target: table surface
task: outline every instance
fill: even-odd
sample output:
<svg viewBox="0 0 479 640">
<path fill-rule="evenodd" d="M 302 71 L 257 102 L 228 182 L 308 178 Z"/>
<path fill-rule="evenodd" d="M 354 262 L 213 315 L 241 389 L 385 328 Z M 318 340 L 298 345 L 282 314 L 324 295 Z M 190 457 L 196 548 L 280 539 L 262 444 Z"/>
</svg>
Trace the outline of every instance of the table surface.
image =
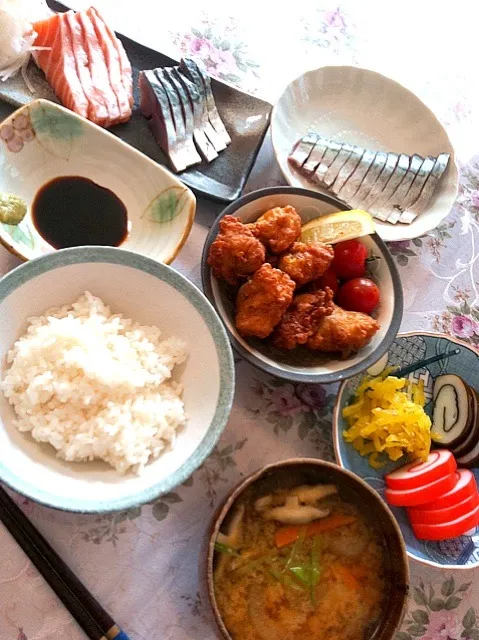
<svg viewBox="0 0 479 640">
<path fill-rule="evenodd" d="M 307 69 L 329 64 L 354 64 L 382 72 L 407 86 L 429 105 L 448 128 L 461 165 L 461 187 L 456 206 L 443 224 L 424 238 L 389 244 L 399 268 L 406 296 L 402 330 L 436 330 L 450 333 L 479 346 L 479 164 L 478 147 L 479 89 L 475 48 L 478 10 L 465 0 L 443 6 L 432 1 L 389 3 L 374 0 L 337 4 L 324 2 L 291 3 L 285 7 L 268 1 L 231 3 L 185 1 L 171 4 L 160 14 L 158 0 L 97 0 L 96 4 L 117 30 L 169 55 L 192 53 L 203 57 L 211 74 L 274 102 L 287 81 Z M 58 512 L 15 497 L 28 516 L 132 639 L 198 640 L 214 638 L 198 593 L 197 559 L 200 543 L 215 506 L 239 479 L 262 465 L 286 457 L 302 455 L 332 458 L 331 433 L 331 402 L 337 389 L 279 383 L 239 360 L 234 408 L 223 436 L 209 459 L 186 483 L 154 503 L 127 512 L 99 517 Z M 82 640 L 85 636 L 8 534 L 0 526 L 0 640 Z M 396 640 L 460 640 L 479 640 L 479 571 L 438 571 L 413 562 L 411 597 L 406 621 Z M 193 231 L 174 266 L 200 286 L 200 254 L 208 229 L 222 206 L 200 199 Z M 283 183 L 267 137 L 247 189 Z M 0 246 L 0 273 L 5 273 L 19 263 Z M 75 8 L 91 4 L 84 0 L 70 2 Z M 9 113 L 7 105 L 0 105 L 0 118 Z"/>
</svg>

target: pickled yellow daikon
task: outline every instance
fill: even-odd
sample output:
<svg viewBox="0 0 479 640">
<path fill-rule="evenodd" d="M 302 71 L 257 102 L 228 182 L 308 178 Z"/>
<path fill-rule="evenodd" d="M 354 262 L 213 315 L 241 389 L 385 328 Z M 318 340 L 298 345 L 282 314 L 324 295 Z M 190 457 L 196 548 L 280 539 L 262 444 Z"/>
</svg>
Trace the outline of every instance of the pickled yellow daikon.
<svg viewBox="0 0 479 640">
<path fill-rule="evenodd" d="M 405 454 L 414 459 L 427 460 L 431 446 L 431 420 L 424 410 L 425 398 L 423 382 L 415 383 L 403 378 L 389 376 L 385 377 L 366 378 L 358 388 L 353 403 L 344 408 L 342 413 L 349 426 L 343 433 L 344 438 L 363 456 L 367 457 L 372 468 L 379 468 L 385 465 L 388 458 L 394 462 Z"/>
</svg>

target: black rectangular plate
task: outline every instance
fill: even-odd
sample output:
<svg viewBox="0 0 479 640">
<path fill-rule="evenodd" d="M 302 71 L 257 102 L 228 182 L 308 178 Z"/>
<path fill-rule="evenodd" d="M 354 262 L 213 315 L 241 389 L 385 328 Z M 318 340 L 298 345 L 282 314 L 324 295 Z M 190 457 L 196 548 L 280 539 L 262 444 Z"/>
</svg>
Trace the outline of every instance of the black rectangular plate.
<svg viewBox="0 0 479 640">
<path fill-rule="evenodd" d="M 231 202 L 239 197 L 248 177 L 268 127 L 271 110 L 271 104 L 244 93 L 212 77 L 212 89 L 218 110 L 231 138 L 231 144 L 211 163 L 203 162 L 182 172 L 178 176 L 184 183 L 198 193 L 222 202 Z M 167 158 L 154 139 L 147 122 L 139 110 L 138 74 L 140 70 L 177 65 L 178 61 L 142 45 L 118 33 L 125 48 L 133 68 L 135 106 L 131 120 L 127 123 L 111 127 L 110 131 L 160 164 L 168 166 Z M 25 85 L 20 74 L 4 83 L 0 82 L 0 98 L 16 106 L 24 105 L 36 98 L 44 98 L 59 102 L 48 85 L 42 73 L 32 61 L 27 70 L 36 92 L 32 95 Z M 66 11 L 65 5 L 49 0 L 48 4 L 54 11 Z"/>
</svg>

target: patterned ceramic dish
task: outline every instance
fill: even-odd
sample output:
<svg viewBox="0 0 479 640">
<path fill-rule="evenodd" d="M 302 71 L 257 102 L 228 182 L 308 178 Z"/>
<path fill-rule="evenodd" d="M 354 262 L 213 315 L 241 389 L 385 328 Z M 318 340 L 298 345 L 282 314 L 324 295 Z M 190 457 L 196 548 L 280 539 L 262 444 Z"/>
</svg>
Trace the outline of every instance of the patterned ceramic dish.
<svg viewBox="0 0 479 640">
<path fill-rule="evenodd" d="M 479 353 L 466 344 L 441 334 L 415 332 L 399 334 L 389 350 L 377 364 L 372 372 L 376 375 L 387 366 L 395 366 L 402 367 L 437 354 L 460 348 L 460 353 L 450 358 L 431 364 L 410 374 L 409 379 L 424 380 L 426 397 L 429 403 L 432 396 L 433 381 L 436 376 L 444 374 L 458 374 L 468 383 L 477 388 L 479 377 Z M 469 535 L 441 542 L 427 542 L 416 540 L 404 509 L 392 508 L 405 539 L 408 555 L 419 562 L 437 567 L 451 569 L 467 569 L 479 567 L 479 527 L 474 535 Z M 355 376 L 341 386 L 336 403 L 333 420 L 333 436 L 336 460 L 343 467 L 355 473 L 366 481 L 383 496 L 385 487 L 384 474 L 405 463 L 405 459 L 395 464 L 391 463 L 379 470 L 372 469 L 369 464 L 352 446 L 344 441 L 342 434 L 347 425 L 341 414 L 342 410 L 350 401 L 359 383 L 363 376 Z M 479 483 L 479 469 L 474 469 L 475 476 Z M 428 403 L 426 410 L 431 409 Z"/>
<path fill-rule="evenodd" d="M 172 268 L 122 249 L 99 247 L 82 247 L 58 251 L 19 266 L 0 281 L 0 370 L 1 377 L 6 363 L 6 354 L 17 337 L 24 331 L 27 318 L 44 312 L 47 308 L 72 302 L 87 290 L 98 296 L 112 308 L 145 325 L 158 325 L 165 337 L 172 335 L 185 339 L 189 357 L 177 374 L 184 388 L 183 396 L 188 422 L 178 435 L 174 447 L 146 466 L 141 476 L 131 473 L 121 476 L 107 464 L 102 462 L 68 463 L 58 458 L 53 447 L 34 441 L 29 434 L 20 432 L 12 425 L 13 411 L 4 396 L 0 393 L 0 480 L 17 491 L 32 499 L 52 507 L 70 511 L 100 513 L 133 507 L 152 500 L 185 481 L 209 454 L 223 430 L 229 414 L 234 394 L 234 368 L 231 348 L 222 325 L 214 310 L 200 291 Z"/>
<path fill-rule="evenodd" d="M 196 203 L 194 194 L 168 171 L 106 131 L 60 106 L 46 100 L 37 100 L 16 111 L 0 125 L 0 192 L 12 193 L 24 199 L 30 206 L 38 189 L 54 178 L 61 176 L 83 176 L 113 191 L 127 207 L 129 221 L 129 233 L 121 247 L 169 264 L 177 255 L 188 237 L 194 218 Z M 25 261 L 55 251 L 39 234 L 33 224 L 30 210 L 18 226 L 0 223 L 0 242 L 10 251 Z"/>
<path fill-rule="evenodd" d="M 376 72 L 349 66 L 326 66 L 303 74 L 288 85 L 275 106 L 272 115 L 272 140 L 276 158 L 287 181 L 292 186 L 308 188 L 325 192 L 292 169 L 288 162 L 288 157 L 296 141 L 311 130 L 343 142 L 360 145 L 373 150 L 420 155 L 424 157 L 446 152 L 452 155 L 449 165 L 426 210 L 409 225 L 377 222 L 377 233 L 386 241 L 397 241 L 415 238 L 437 227 L 451 209 L 456 199 L 458 187 L 458 171 L 454 158 L 454 150 L 445 130 L 434 114 L 411 92 L 398 83 Z"/>
<path fill-rule="evenodd" d="M 386 561 L 387 601 L 383 607 L 384 615 L 371 636 L 365 636 L 365 640 L 392 640 L 403 619 L 406 606 L 409 587 L 409 570 L 404 542 L 399 529 L 391 512 L 366 483 L 352 473 L 343 470 L 336 465 L 322 460 L 305 458 L 297 458 L 283 461 L 269 465 L 253 473 L 232 490 L 218 510 L 207 533 L 200 561 L 201 586 L 210 604 L 213 618 L 222 636 L 227 640 L 231 639 L 218 607 L 215 595 L 214 570 L 216 561 L 215 544 L 219 531 L 227 522 L 232 513 L 232 508 L 242 496 L 245 491 L 253 485 L 258 497 L 280 488 L 291 488 L 302 484 L 332 483 L 337 485 L 341 494 L 349 501 L 361 504 L 376 530 L 380 530 L 384 534 L 385 555 Z"/>
<path fill-rule="evenodd" d="M 337 199 L 311 191 L 289 187 L 274 187 L 256 191 L 244 196 L 223 210 L 211 228 L 204 247 L 202 259 L 202 278 L 204 291 L 217 310 L 226 327 L 233 345 L 239 353 L 257 367 L 273 375 L 293 381 L 309 383 L 329 383 L 345 379 L 362 371 L 376 361 L 388 349 L 398 332 L 403 312 L 403 296 L 399 274 L 387 247 L 377 234 L 365 237 L 362 241 L 373 255 L 382 258 L 372 262 L 372 276 L 380 288 L 381 300 L 376 316 L 381 327 L 368 345 L 349 358 L 343 359 L 325 354 L 316 354 L 303 347 L 287 352 L 273 347 L 266 341 L 254 339 L 246 340 L 239 335 L 234 324 L 234 302 L 223 285 L 213 276 L 207 261 L 209 249 L 219 230 L 219 222 L 224 215 L 235 215 L 245 222 L 252 222 L 271 207 L 293 205 L 304 222 L 330 212 L 341 210 L 341 203 Z"/>
</svg>

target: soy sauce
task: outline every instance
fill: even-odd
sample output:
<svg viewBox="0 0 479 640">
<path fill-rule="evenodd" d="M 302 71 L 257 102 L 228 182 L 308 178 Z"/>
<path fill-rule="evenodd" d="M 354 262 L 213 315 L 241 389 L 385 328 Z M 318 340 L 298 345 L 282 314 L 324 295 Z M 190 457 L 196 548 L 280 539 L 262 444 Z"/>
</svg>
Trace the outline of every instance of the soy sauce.
<svg viewBox="0 0 479 640">
<path fill-rule="evenodd" d="M 37 230 L 44 240 L 57 249 L 86 245 L 119 246 L 128 236 L 128 219 L 126 207 L 120 199 L 110 190 L 97 184 L 90 179 L 78 176 L 63 176 L 54 179 L 42 186 L 35 196 L 32 206 L 32 219 Z"/>
</svg>

